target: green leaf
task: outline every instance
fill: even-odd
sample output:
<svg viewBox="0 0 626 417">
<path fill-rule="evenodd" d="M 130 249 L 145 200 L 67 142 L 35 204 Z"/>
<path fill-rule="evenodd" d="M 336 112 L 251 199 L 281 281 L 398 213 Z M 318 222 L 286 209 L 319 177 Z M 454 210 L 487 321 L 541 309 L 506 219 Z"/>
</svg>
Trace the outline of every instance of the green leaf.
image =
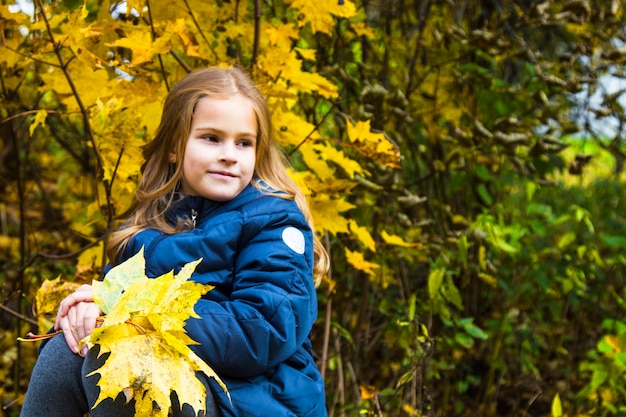
<svg viewBox="0 0 626 417">
<path fill-rule="evenodd" d="M 615 248 L 626 249 L 626 237 L 621 236 L 609 235 L 604 235 L 606 236 L 601 236 L 601 240 L 606 244 L 611 247 Z"/>
<path fill-rule="evenodd" d="M 445 275 L 445 269 L 438 268 L 430 272 L 428 279 L 428 290 L 430 299 L 432 300 L 439 297 L 439 292 L 442 285 Z"/>
<path fill-rule="evenodd" d="M 489 335 L 484 331 L 473 323 L 474 318 L 468 317 L 469 318 L 464 318 L 460 320 L 460 322 L 467 333 L 473 337 L 479 339 L 484 340 L 488 339 Z"/>
</svg>

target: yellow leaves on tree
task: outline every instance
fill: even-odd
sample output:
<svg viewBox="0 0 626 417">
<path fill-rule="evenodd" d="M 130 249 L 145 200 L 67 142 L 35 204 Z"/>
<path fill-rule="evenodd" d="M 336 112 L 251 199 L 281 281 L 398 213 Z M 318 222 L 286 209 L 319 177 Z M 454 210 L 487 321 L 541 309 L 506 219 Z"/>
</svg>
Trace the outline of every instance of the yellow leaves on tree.
<svg viewBox="0 0 626 417">
<path fill-rule="evenodd" d="M 144 143 L 142 136 L 136 134 L 135 130 L 141 121 L 141 116 L 138 112 L 136 106 L 131 106 L 123 99 L 114 97 L 105 102 L 97 100 L 91 111 L 92 128 L 102 161 L 103 180 L 111 181 L 115 178 L 120 181 L 116 183 L 122 188 L 119 198 L 123 195 L 133 195 L 135 190 L 135 183 L 139 175 L 139 167 L 136 161 L 142 161 L 141 147 Z"/>
<path fill-rule="evenodd" d="M 205 408 L 206 389 L 196 376 L 196 372 L 202 372 L 208 377 L 214 377 L 225 391 L 225 386 L 214 371 L 187 346 L 195 343 L 185 332 L 183 328 L 186 318 L 197 317 L 194 311 L 195 302 L 212 287 L 188 280 L 200 260 L 186 264 L 177 275 L 171 272 L 150 280 L 145 274 L 145 262 L 142 249 L 139 253 L 111 270 L 103 281 L 94 281 L 93 286 L 94 300 L 106 315 L 102 326 L 96 329 L 87 342 L 89 346 L 100 345 L 100 354 L 110 353 L 103 366 L 89 375 L 101 374 L 98 385 L 101 389 L 99 397 L 94 407 L 107 398 L 116 398 L 121 391 L 128 401 L 135 399 L 135 415 L 166 417 L 171 406 L 170 394 L 176 392 L 181 406 L 187 402 L 197 413 Z"/>
<path fill-rule="evenodd" d="M 352 251 L 345 247 L 345 252 L 346 258 L 351 265 L 357 269 L 362 271 L 369 275 L 374 275 L 379 267 L 380 269 L 380 265 L 367 261 L 364 258 L 363 253 Z"/>
<path fill-rule="evenodd" d="M 399 151 L 393 143 L 387 139 L 383 133 L 375 133 L 371 131 L 370 120 L 364 122 L 360 121 L 354 125 L 348 121 L 347 126 L 348 136 L 352 144 L 358 152 L 382 164 L 391 168 L 400 168 L 400 156 Z"/>
<path fill-rule="evenodd" d="M 274 83 L 274 87 L 279 96 L 285 97 L 290 95 L 295 99 L 298 93 L 311 93 L 315 92 L 326 98 L 334 98 L 337 94 L 337 86 L 329 81 L 320 74 L 308 72 L 302 70 L 302 60 L 298 58 L 296 51 L 282 48 L 269 48 L 258 58 L 258 65 L 270 77 L 278 81 Z"/>
<path fill-rule="evenodd" d="M 161 35 L 154 39 L 151 33 L 140 28 L 131 31 L 124 37 L 118 39 L 108 44 L 110 46 L 127 48 L 132 51 L 132 57 L 131 66 L 136 66 L 147 63 L 152 62 L 157 55 L 166 54 L 175 47 L 179 47 L 184 50 L 187 55 L 192 56 L 198 56 L 197 46 L 192 44 L 187 29 L 184 19 L 177 19 L 172 21 L 156 24 L 155 30 Z"/>
<path fill-rule="evenodd" d="M 102 33 L 93 29 L 91 25 L 87 25 L 85 21 L 88 15 L 86 4 L 69 14 L 68 19 L 63 32 L 67 34 L 67 38 L 66 43 L 72 47 L 72 51 L 81 59 L 82 59 L 88 64 L 95 64 L 100 61 L 98 57 L 91 53 L 90 49 L 96 42 Z"/>
<path fill-rule="evenodd" d="M 306 24 L 307 20 L 311 25 L 312 32 L 322 32 L 330 35 L 335 25 L 333 16 L 345 18 L 349 18 L 356 15 L 356 7 L 350 0 L 346 0 L 341 2 L 335 1 L 322 1 L 292 0 L 291 7 L 298 9 L 306 18 L 301 21 L 301 24 Z"/>
</svg>

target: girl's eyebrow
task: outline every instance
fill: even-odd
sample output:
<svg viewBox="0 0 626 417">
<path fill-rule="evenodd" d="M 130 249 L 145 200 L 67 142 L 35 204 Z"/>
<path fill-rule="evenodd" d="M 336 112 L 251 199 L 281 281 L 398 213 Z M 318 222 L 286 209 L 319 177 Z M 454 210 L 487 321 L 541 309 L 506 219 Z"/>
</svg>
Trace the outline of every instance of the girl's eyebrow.
<svg viewBox="0 0 626 417">
<path fill-rule="evenodd" d="M 198 126 L 193 129 L 193 131 L 207 131 L 214 132 L 220 134 L 226 133 L 225 132 L 225 131 L 221 129 L 215 127 L 209 126 Z M 239 131 L 241 132 L 237 132 L 237 136 L 247 136 L 256 137 L 258 133 L 251 131 Z"/>
</svg>

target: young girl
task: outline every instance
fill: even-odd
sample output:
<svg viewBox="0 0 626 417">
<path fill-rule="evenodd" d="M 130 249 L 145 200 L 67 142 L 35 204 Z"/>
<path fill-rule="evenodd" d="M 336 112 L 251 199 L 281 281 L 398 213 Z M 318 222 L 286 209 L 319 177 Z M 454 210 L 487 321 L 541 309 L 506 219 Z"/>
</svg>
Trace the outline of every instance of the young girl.
<svg viewBox="0 0 626 417">
<path fill-rule="evenodd" d="M 248 77 L 239 69 L 208 68 L 190 73 L 174 86 L 165 103 L 161 121 L 155 138 L 145 146 L 141 180 L 134 203 L 124 224 L 112 237 L 109 248 L 109 257 L 113 265 L 123 262 L 144 247 L 147 276 L 156 277 L 203 257 L 192 277 L 196 282 L 216 286 L 197 302 L 195 310 L 200 317 L 187 320 L 186 331 L 199 345 L 190 346 L 217 373 L 227 386 L 232 402 L 213 379 L 203 379 L 207 388 L 207 416 L 326 416 L 324 385 L 312 355 L 309 334 L 318 313 L 314 277 L 320 277 L 327 269 L 327 256 L 314 234 L 304 196 L 286 174 L 284 158 L 272 140 L 269 110 L 263 97 Z M 81 416 L 88 411 L 93 417 L 134 415 L 133 402 L 126 405 L 123 395 L 106 400 L 90 411 L 99 394 L 98 375 L 85 376 L 102 365 L 105 355 L 97 359 L 97 347 L 88 352 L 78 352 L 78 341 L 91 334 L 101 313 L 92 300 L 91 286 L 85 285 L 60 304 L 55 327 L 64 331 L 43 346 L 31 378 L 21 416 Z M 194 415 L 188 406 L 182 408 L 173 394 L 173 415 Z"/>
</svg>

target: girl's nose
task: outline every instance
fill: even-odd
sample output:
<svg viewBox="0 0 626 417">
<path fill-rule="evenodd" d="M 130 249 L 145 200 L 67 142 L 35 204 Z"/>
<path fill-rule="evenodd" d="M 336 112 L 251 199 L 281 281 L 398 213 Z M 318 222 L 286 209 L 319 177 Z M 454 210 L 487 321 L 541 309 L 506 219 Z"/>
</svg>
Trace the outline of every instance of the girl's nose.
<svg viewBox="0 0 626 417">
<path fill-rule="evenodd" d="M 219 157 L 220 162 L 233 163 L 237 162 L 236 155 L 236 148 L 234 145 L 228 144 L 225 143 L 222 147 L 220 156 Z"/>
</svg>

